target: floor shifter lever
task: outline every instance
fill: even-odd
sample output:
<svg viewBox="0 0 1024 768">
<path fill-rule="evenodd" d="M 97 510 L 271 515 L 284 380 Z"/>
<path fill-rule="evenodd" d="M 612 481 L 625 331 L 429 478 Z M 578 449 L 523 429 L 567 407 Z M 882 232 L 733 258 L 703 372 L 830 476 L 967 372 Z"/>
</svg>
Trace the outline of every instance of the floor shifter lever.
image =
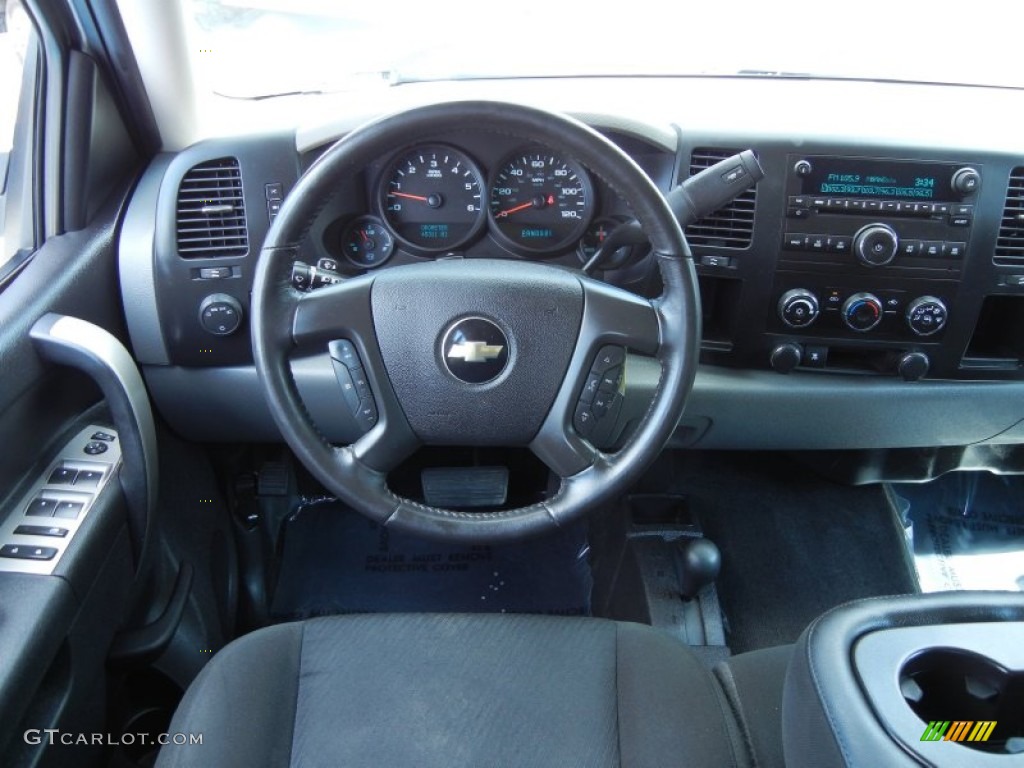
<svg viewBox="0 0 1024 768">
<path fill-rule="evenodd" d="M 676 541 L 675 563 L 680 585 L 681 596 L 688 601 L 696 597 L 703 587 L 714 582 L 719 574 L 721 566 L 721 554 L 719 548 L 710 540 L 703 538 L 682 538 Z"/>
</svg>

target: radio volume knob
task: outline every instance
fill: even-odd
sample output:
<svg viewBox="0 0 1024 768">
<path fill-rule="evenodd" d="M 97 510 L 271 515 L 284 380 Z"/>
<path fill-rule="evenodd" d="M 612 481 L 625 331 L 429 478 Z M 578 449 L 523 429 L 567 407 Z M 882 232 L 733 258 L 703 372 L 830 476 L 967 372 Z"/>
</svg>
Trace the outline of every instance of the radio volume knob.
<svg viewBox="0 0 1024 768">
<path fill-rule="evenodd" d="M 938 332 L 945 326 L 948 316 L 947 308 L 940 299 L 932 296 L 923 296 L 914 300 L 908 305 L 905 316 L 908 325 L 912 332 L 920 336 L 928 336 Z"/>
<path fill-rule="evenodd" d="M 883 315 L 883 307 L 881 301 L 873 294 L 862 292 L 851 295 L 844 303 L 842 309 L 842 317 L 845 324 L 851 329 L 858 332 L 866 332 L 871 330 L 881 322 Z"/>
<path fill-rule="evenodd" d="M 864 226 L 856 233 L 853 240 L 853 250 L 859 260 L 865 265 L 871 267 L 883 266 L 891 262 L 897 253 L 899 242 L 897 233 L 887 225 L 879 223 L 875 223 Z"/>
<path fill-rule="evenodd" d="M 962 195 L 969 195 L 977 191 L 980 185 L 981 178 L 979 173 L 976 169 L 969 167 L 959 169 L 955 172 L 951 180 L 951 184 L 953 191 Z"/>
</svg>

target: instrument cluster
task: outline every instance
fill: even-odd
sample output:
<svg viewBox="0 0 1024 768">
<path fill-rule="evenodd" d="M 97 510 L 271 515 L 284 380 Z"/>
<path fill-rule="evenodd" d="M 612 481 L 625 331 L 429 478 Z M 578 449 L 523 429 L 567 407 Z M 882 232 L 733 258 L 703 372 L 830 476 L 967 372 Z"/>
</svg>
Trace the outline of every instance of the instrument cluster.
<svg viewBox="0 0 1024 768">
<path fill-rule="evenodd" d="M 487 238 L 499 245 L 504 254 L 524 258 L 554 258 L 575 252 L 582 262 L 591 257 L 608 233 L 627 217 L 616 212 L 600 216 L 596 187 L 586 169 L 576 161 L 539 145 L 527 145 L 502 155 L 488 173 L 465 149 L 441 142 L 428 142 L 404 149 L 386 161 L 368 182 L 367 212 L 326 231 L 324 247 L 348 266 L 366 271 L 383 265 L 399 250 L 415 257 L 428 258 L 466 251 Z"/>
</svg>

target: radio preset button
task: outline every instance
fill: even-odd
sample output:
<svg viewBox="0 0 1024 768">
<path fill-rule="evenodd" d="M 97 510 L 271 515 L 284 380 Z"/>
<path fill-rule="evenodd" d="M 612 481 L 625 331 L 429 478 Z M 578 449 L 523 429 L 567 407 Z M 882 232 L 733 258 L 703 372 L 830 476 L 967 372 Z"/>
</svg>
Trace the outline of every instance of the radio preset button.
<svg viewBox="0 0 1024 768">
<path fill-rule="evenodd" d="M 831 252 L 843 254 L 850 252 L 851 248 L 852 238 L 849 236 L 829 236 L 827 243 L 827 250 Z"/>
<path fill-rule="evenodd" d="M 882 202 L 875 200 L 869 200 L 865 202 L 864 209 L 868 212 L 878 212 L 882 210 Z"/>
<path fill-rule="evenodd" d="M 915 240 L 900 240 L 899 254 L 903 256 L 914 257 L 919 256 L 922 252 L 922 242 Z"/>
<path fill-rule="evenodd" d="M 899 203 L 895 201 L 881 201 L 881 208 L 882 212 L 889 213 L 899 213 Z"/>
<path fill-rule="evenodd" d="M 965 255 L 966 249 L 966 243 L 960 242 L 944 242 L 942 246 L 942 256 L 948 258 L 961 258 Z"/>
<path fill-rule="evenodd" d="M 922 255 L 929 257 L 938 257 L 942 256 L 943 243 L 940 241 L 924 241 L 922 244 Z"/>
<path fill-rule="evenodd" d="M 811 212 L 809 209 L 805 208 L 790 207 L 787 211 L 787 217 L 795 219 L 804 219 L 808 218 Z"/>
<path fill-rule="evenodd" d="M 807 208 L 809 205 L 810 199 L 805 196 L 789 196 L 789 206 L 793 208 Z"/>
<path fill-rule="evenodd" d="M 787 233 L 784 237 L 784 246 L 787 250 L 798 251 L 804 250 L 807 236 L 801 233 Z"/>
<path fill-rule="evenodd" d="M 806 243 L 806 249 L 812 251 L 817 251 L 821 252 L 826 250 L 828 237 L 824 235 L 813 234 L 808 236 Z"/>
<path fill-rule="evenodd" d="M 951 208 L 950 204 L 946 203 L 934 203 L 932 207 L 932 212 L 936 215 L 947 216 L 951 212 Z"/>
</svg>

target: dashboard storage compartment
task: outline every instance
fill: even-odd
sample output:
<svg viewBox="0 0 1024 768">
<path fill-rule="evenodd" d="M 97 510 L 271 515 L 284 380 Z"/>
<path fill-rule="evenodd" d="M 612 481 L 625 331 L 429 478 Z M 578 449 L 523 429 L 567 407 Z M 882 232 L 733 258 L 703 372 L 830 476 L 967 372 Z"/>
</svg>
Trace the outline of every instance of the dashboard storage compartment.
<svg viewBox="0 0 1024 768">
<path fill-rule="evenodd" d="M 992 295 L 985 299 L 973 334 L 962 364 L 964 368 L 980 369 L 1015 370 L 1024 365 L 1024 338 L 1019 331 L 1024 325 L 1024 296 L 1008 296 Z"/>
</svg>

